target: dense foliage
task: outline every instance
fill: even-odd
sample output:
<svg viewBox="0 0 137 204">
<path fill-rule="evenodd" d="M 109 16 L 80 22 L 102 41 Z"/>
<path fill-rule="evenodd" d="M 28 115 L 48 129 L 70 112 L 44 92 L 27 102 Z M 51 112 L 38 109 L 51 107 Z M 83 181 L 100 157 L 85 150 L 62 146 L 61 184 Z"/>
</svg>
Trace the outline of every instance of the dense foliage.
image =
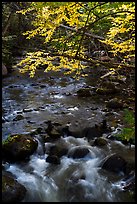
<svg viewBox="0 0 137 204">
<path fill-rule="evenodd" d="M 120 133 L 116 136 L 118 139 L 133 143 L 135 144 L 135 118 L 132 112 L 127 109 L 125 109 L 124 114 L 124 116 L 123 121 L 125 126 L 122 130 L 121 133 Z"/>
<path fill-rule="evenodd" d="M 22 66 L 21 72 L 24 73 L 28 71 L 30 72 L 30 76 L 33 77 L 37 67 L 47 64 L 45 71 L 54 70 L 56 71 L 63 68 L 67 70 L 67 74 L 76 71 L 76 75 L 81 73 L 84 68 L 83 61 L 89 61 L 91 64 L 102 63 L 101 59 L 95 60 L 91 57 L 95 50 L 105 50 L 108 56 L 118 59 L 120 63 L 125 62 L 130 64 L 135 53 L 135 2 L 64 2 L 31 2 L 30 6 L 26 9 L 17 12 L 26 15 L 31 14 L 33 17 L 32 24 L 34 28 L 24 33 L 27 39 L 30 39 L 36 37 L 40 37 L 43 42 L 41 48 L 27 54 L 25 59 L 21 61 L 19 65 Z M 52 61 L 59 57 L 60 62 L 58 66 L 54 66 Z M 111 63 L 111 67 L 118 67 L 119 65 L 123 66 L 123 64 Z"/>
<path fill-rule="evenodd" d="M 29 4 L 30 3 L 24 2 L 2 2 L 2 62 L 7 65 L 8 69 L 9 67 L 11 68 L 13 64 L 15 57 L 18 56 L 22 55 L 22 53 L 25 48 L 26 43 L 26 39 L 25 36 L 22 35 L 22 32 L 24 32 L 29 29 L 32 29 L 32 26 L 30 26 L 30 22 L 32 19 L 32 17 L 25 16 L 25 18 L 21 15 L 19 15 L 15 12 L 18 10 L 25 9 L 23 8 L 28 8 Z M 29 45 L 27 41 L 27 46 Z"/>
</svg>

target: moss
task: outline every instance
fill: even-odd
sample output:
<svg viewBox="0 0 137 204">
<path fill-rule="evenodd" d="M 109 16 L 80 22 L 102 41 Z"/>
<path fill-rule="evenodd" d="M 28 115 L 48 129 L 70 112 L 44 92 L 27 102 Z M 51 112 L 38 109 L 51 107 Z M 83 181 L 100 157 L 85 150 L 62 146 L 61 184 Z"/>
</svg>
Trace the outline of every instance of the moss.
<svg viewBox="0 0 137 204">
<path fill-rule="evenodd" d="M 6 188 L 13 187 L 15 182 L 13 178 L 8 177 L 4 175 L 2 177 L 2 192 L 6 191 L 8 189 Z"/>
<path fill-rule="evenodd" d="M 20 135 L 15 135 L 13 136 L 9 135 L 7 139 L 2 142 L 2 145 L 5 145 L 9 143 L 10 141 L 10 143 L 15 141 L 19 136 Z"/>
</svg>

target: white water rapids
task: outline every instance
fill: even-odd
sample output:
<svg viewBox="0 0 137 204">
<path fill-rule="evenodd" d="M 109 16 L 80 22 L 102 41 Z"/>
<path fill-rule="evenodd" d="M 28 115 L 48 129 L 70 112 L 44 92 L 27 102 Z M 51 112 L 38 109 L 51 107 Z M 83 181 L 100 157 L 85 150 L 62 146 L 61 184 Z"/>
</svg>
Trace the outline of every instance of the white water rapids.
<svg viewBox="0 0 137 204">
<path fill-rule="evenodd" d="M 79 159 L 75 159 L 64 156 L 61 157 L 61 164 L 57 165 L 48 163 L 46 161 L 47 154 L 42 151 L 42 147 L 40 142 L 36 153 L 31 156 L 29 162 L 23 162 L 14 164 L 10 164 L 9 168 L 6 170 L 13 173 L 17 178 L 18 182 L 22 184 L 26 187 L 27 191 L 25 198 L 22 202 L 122 202 L 123 197 L 120 196 L 122 191 L 118 188 L 117 182 L 120 177 L 113 175 L 109 176 L 110 173 L 104 171 L 104 173 L 100 173 L 101 169 L 100 164 L 105 155 L 104 150 L 100 148 L 90 145 L 86 139 L 82 138 L 76 138 L 69 136 L 70 137 L 62 138 L 61 139 L 70 149 L 75 147 L 73 146 L 85 146 L 89 148 L 90 152 L 86 157 Z M 45 143 L 46 149 L 52 143 Z"/>
</svg>

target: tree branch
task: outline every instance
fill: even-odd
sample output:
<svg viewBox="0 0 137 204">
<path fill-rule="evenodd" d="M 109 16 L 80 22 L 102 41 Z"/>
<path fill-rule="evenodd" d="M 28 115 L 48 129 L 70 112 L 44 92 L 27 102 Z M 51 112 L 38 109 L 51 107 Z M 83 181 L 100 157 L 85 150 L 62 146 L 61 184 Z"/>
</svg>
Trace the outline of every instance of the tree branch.
<svg viewBox="0 0 137 204">
<path fill-rule="evenodd" d="M 6 34 L 11 22 L 12 18 L 14 14 L 13 10 L 9 15 L 9 16 L 4 29 L 3 28 L 2 37 L 5 37 Z"/>
<path fill-rule="evenodd" d="M 98 39 L 103 40 L 105 40 L 105 38 L 101 36 L 96 35 L 90 32 L 90 33 L 85 32 L 84 34 L 87 36 Z M 60 24 L 60 27 L 67 28 L 65 29 L 71 30 L 77 33 L 81 32 L 83 28 L 77 30 L 77 29 L 67 26 L 66 26 L 62 24 Z"/>
<path fill-rule="evenodd" d="M 76 53 L 76 58 L 78 54 L 79 53 L 82 42 L 84 38 L 85 30 L 86 32 L 86 26 L 88 22 L 89 17 L 91 12 L 91 10 L 89 10 L 88 15 L 86 20 L 85 25 L 83 29 L 83 31 L 79 45 L 79 46 Z"/>
<path fill-rule="evenodd" d="M 93 60 L 92 58 L 88 59 L 86 59 L 82 57 L 78 56 L 74 56 L 66 54 L 62 53 L 64 54 L 55 53 L 51 53 L 48 55 L 53 56 L 58 56 L 56 57 L 60 56 L 67 57 L 69 59 L 75 59 L 81 61 L 87 62 L 91 64 L 100 64 L 106 66 L 106 67 L 117 68 L 118 66 L 131 68 L 135 68 L 135 66 L 133 65 L 124 64 L 120 63 L 113 63 L 112 61 L 108 62 L 104 62 L 100 60 Z"/>
</svg>

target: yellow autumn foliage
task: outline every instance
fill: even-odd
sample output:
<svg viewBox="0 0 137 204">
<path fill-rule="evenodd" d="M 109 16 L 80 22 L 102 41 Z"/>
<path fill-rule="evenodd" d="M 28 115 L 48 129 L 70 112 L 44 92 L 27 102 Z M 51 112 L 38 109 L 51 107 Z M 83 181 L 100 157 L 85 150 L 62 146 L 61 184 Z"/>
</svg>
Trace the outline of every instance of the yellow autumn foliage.
<svg viewBox="0 0 137 204">
<path fill-rule="evenodd" d="M 118 12 L 115 17 L 111 17 L 112 22 L 112 26 L 107 34 L 107 36 L 105 40 L 101 42 L 107 43 L 106 44 L 111 46 L 112 50 L 109 51 L 112 52 L 113 52 L 115 56 L 118 55 L 120 54 L 118 53 L 123 53 L 123 59 L 125 58 L 135 57 L 135 6 L 134 2 L 128 4 L 124 4 L 117 10 L 121 10 L 121 12 Z M 123 36 L 120 35 L 123 34 Z"/>
<path fill-rule="evenodd" d="M 134 2 L 129 3 L 125 2 L 120 3 L 119 7 L 114 5 L 109 2 L 105 3 L 105 2 L 47 2 L 32 2 L 32 6 L 26 10 L 18 11 L 18 13 L 26 14 L 32 12 L 35 17 L 32 23 L 35 29 L 28 31 L 24 33 L 27 39 L 39 36 L 43 37 L 43 42 L 47 45 L 52 42 L 52 47 L 55 51 L 56 55 L 50 54 L 46 55 L 44 50 L 42 51 L 37 51 L 32 53 L 28 53 L 25 59 L 24 59 L 17 65 L 21 67 L 20 72 L 24 73 L 29 71 L 30 77 L 33 77 L 38 66 L 47 65 L 46 72 L 52 70 L 57 71 L 63 68 L 67 70 L 67 74 L 75 71 L 78 76 L 85 67 L 82 63 L 78 58 L 79 57 L 85 59 L 85 48 L 82 43 L 84 39 L 84 35 L 87 27 L 94 31 L 90 25 L 94 25 L 95 22 L 99 23 L 99 20 L 106 16 L 109 22 L 111 21 L 111 26 L 106 35 L 104 40 L 99 40 L 104 43 L 105 43 L 111 47 L 110 52 L 114 53 L 114 55 L 123 54 L 123 57 L 133 57 L 135 52 L 135 6 Z M 60 61 L 58 66 L 54 65 L 53 61 L 57 58 L 59 56 Z M 71 29 L 66 30 L 62 25 L 70 27 Z M 113 16 L 111 14 L 113 10 Z M 59 47 L 58 49 L 57 44 Z"/>
</svg>

